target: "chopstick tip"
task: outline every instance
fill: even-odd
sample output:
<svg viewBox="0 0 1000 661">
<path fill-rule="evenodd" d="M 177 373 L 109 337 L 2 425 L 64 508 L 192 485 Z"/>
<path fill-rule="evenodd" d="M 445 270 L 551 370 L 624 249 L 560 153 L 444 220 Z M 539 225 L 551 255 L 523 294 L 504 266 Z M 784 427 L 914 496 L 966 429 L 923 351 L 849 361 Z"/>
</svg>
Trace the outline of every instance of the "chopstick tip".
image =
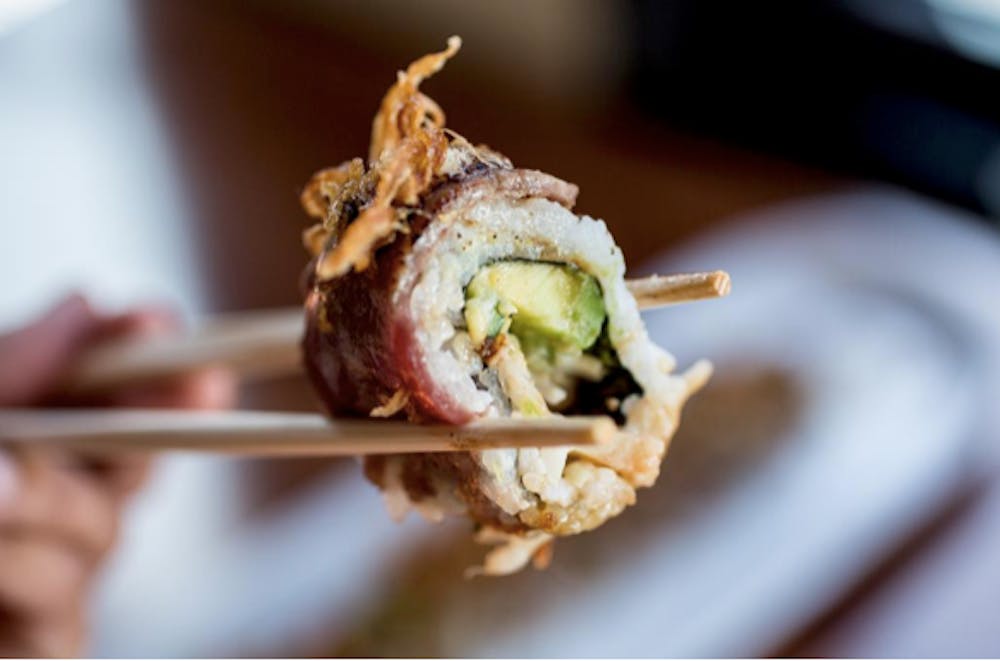
<svg viewBox="0 0 1000 661">
<path fill-rule="evenodd" d="M 594 418 L 591 425 L 590 432 L 590 440 L 593 445 L 609 445 L 616 437 L 618 432 L 618 428 L 615 422 L 611 418 L 604 416 Z"/>
<path fill-rule="evenodd" d="M 727 271 L 718 270 L 712 273 L 712 283 L 714 291 L 718 297 L 723 297 L 728 295 L 731 291 L 731 278 Z"/>
</svg>

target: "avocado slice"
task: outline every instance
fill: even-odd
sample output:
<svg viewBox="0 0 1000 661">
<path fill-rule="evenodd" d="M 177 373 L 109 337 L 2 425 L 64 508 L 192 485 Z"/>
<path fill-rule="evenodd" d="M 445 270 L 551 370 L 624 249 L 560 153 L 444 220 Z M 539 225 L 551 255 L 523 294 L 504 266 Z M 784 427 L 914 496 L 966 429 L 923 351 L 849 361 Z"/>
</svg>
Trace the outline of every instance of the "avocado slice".
<svg viewBox="0 0 1000 661">
<path fill-rule="evenodd" d="M 530 344 L 543 344 L 551 346 L 567 346 L 583 350 L 593 345 L 599 336 L 606 316 L 601 289 L 595 278 L 572 265 L 516 260 L 497 262 L 482 268 L 471 280 L 466 290 L 465 318 L 471 339 L 478 347 L 489 337 L 508 331 Z"/>
</svg>

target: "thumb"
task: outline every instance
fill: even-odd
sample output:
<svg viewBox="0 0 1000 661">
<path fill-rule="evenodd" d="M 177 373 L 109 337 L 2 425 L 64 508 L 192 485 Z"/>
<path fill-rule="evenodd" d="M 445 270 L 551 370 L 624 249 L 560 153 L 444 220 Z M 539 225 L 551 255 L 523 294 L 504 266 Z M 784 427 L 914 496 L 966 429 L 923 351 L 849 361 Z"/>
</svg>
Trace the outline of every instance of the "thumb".
<svg viewBox="0 0 1000 661">
<path fill-rule="evenodd" d="M 23 406 L 37 403 L 47 395 L 95 331 L 99 324 L 98 318 L 85 300 L 80 295 L 73 295 L 62 301 L 36 321 L 24 328 L 0 337 L 0 405 L 11 406 Z"/>
</svg>

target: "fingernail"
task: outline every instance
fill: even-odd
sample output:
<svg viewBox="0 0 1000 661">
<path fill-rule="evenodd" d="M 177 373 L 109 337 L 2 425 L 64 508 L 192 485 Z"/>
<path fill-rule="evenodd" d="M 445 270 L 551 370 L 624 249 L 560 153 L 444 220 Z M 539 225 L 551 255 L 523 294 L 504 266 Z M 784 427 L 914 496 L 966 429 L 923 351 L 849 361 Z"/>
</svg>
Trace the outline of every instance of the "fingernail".
<svg viewBox="0 0 1000 661">
<path fill-rule="evenodd" d="M 0 452 L 0 511 L 4 510 L 15 498 L 18 486 L 18 479 L 17 472 L 12 462 L 5 456 L 3 452 Z"/>
<path fill-rule="evenodd" d="M 238 382 L 233 372 L 223 368 L 213 368 L 205 371 L 202 375 L 200 398 L 201 407 L 209 409 L 226 409 L 233 408 L 237 402 Z"/>
</svg>

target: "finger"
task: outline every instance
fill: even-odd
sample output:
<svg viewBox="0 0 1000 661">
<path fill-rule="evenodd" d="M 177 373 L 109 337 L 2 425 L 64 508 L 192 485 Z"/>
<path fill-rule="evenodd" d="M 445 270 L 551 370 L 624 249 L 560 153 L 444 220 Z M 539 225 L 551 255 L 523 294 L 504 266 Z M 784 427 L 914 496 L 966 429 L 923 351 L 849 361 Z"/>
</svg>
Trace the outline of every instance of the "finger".
<svg viewBox="0 0 1000 661">
<path fill-rule="evenodd" d="M 202 370 L 145 384 L 136 384 L 104 395 L 99 403 L 106 405 L 145 408 L 223 409 L 234 406 L 236 399 L 237 384 L 234 376 L 231 372 L 216 368 Z M 105 320 L 102 332 L 104 338 L 119 336 L 152 336 L 170 334 L 180 327 L 179 317 L 166 308 L 151 306 Z"/>
<path fill-rule="evenodd" d="M 87 469 L 109 492 L 120 506 L 128 497 L 144 485 L 147 480 L 152 469 L 152 459 L 145 455 L 139 454 L 111 457 L 103 456 L 87 457 L 84 461 Z"/>
<path fill-rule="evenodd" d="M 156 337 L 176 332 L 182 325 L 179 315 L 167 306 L 147 305 L 122 314 L 102 317 L 99 322 L 99 326 L 91 339 L 95 343 L 123 337 Z"/>
<path fill-rule="evenodd" d="M 95 403 L 106 406 L 142 408 L 223 409 L 235 406 L 237 394 L 236 378 L 229 372 L 219 369 L 209 369 L 147 384 L 138 384 L 102 395 Z M 90 459 L 88 463 L 94 475 L 98 477 L 120 503 L 143 484 L 147 478 L 151 467 L 150 458 L 139 455 L 127 455 L 118 457 L 99 457 Z M 180 325 L 179 317 L 166 308 L 150 306 L 103 321 L 103 338 L 118 336 L 154 336 L 173 333 Z"/>
<path fill-rule="evenodd" d="M 215 410 L 231 408 L 235 405 L 237 397 L 237 381 L 230 371 L 222 369 L 207 369 L 156 383 L 119 391 L 106 402 L 114 406 L 130 408 L 172 408 L 192 410 Z M 93 458 L 90 463 L 95 473 L 107 486 L 119 502 L 140 487 L 145 481 L 150 471 L 151 464 L 149 459 L 140 455 L 124 455 L 120 456 Z"/>
<path fill-rule="evenodd" d="M 40 617 L 10 616 L 0 613 L 0 657 L 17 658 L 64 658 L 77 657 L 84 651 L 86 642 L 86 622 L 84 609 L 78 604 L 64 612 Z"/>
<path fill-rule="evenodd" d="M 74 456 L 51 450 L 21 450 L 17 456 L 19 489 L 11 502 L 0 511 L 0 530 L 4 531 L 46 536 L 75 548 L 92 560 L 96 560 L 110 548 L 117 534 L 118 501 L 110 491 L 106 489 L 88 472 L 73 467 Z"/>
<path fill-rule="evenodd" d="M 34 535 L 0 531 L 0 608 L 10 613 L 33 617 L 39 617 L 64 612 L 70 604 L 76 603 L 84 593 L 90 573 L 87 561 L 72 549 L 64 544 L 55 543 L 49 538 Z"/>
<path fill-rule="evenodd" d="M 0 337 L 0 364 L 3 368 L 0 372 L 0 405 L 17 406 L 32 404 L 45 397 L 63 376 L 67 368 L 99 324 L 98 318 L 84 299 L 77 294 L 61 302 L 35 322 L 20 330 Z"/>
<path fill-rule="evenodd" d="M 139 307 L 124 314 L 99 316 L 81 351 L 118 339 L 161 336 L 173 333 L 181 326 L 180 319 L 174 312 L 164 306 L 150 306 Z M 58 406 L 81 406 L 100 407 L 116 405 L 116 392 L 99 391 L 91 393 L 75 393 L 68 395 L 63 392 L 55 392 L 53 396 L 47 399 L 45 403 Z"/>
<path fill-rule="evenodd" d="M 236 404 L 237 382 L 231 371 L 219 368 L 211 368 L 176 377 L 156 383 L 121 391 L 113 395 L 112 402 L 118 406 L 138 408 L 172 408 L 210 410 L 230 408 Z"/>
<path fill-rule="evenodd" d="M 87 635 L 85 611 L 79 607 L 59 617 L 46 618 L 29 627 L 26 632 L 26 637 L 30 645 L 41 657 L 52 658 L 70 658 L 80 656 L 85 650 Z"/>
</svg>

